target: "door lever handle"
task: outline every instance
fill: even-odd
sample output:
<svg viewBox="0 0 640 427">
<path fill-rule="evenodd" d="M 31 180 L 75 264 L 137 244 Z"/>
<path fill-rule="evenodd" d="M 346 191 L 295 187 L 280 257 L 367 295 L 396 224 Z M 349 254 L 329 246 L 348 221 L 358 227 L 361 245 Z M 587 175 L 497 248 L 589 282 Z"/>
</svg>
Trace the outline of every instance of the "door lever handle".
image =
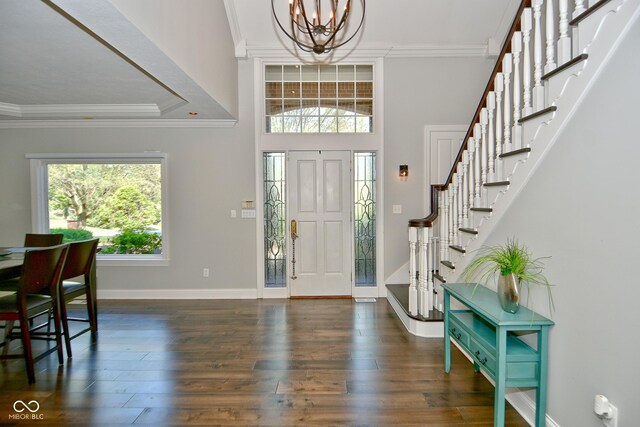
<svg viewBox="0 0 640 427">
<path fill-rule="evenodd" d="M 297 230 L 297 223 L 295 219 L 293 219 L 291 220 L 290 229 L 291 239 L 295 241 L 298 237 Z"/>
</svg>

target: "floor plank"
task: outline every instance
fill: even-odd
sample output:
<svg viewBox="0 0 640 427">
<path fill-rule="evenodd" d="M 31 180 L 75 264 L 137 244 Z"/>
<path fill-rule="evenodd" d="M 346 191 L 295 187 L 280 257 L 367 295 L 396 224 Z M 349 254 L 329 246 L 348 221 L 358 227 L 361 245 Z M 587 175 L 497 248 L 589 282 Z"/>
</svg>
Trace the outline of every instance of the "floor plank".
<svg viewBox="0 0 640 427">
<path fill-rule="evenodd" d="M 33 424 L 33 420 L 10 419 L 16 400 L 39 402 L 40 425 L 274 425 L 323 425 L 492 426 L 494 388 L 481 374 L 474 373 L 469 361 L 454 346 L 451 373 L 443 373 L 443 340 L 414 337 L 406 332 L 385 300 L 367 304 L 335 299 L 331 300 L 306 300 L 100 301 L 100 330 L 96 343 L 86 334 L 73 341 L 74 356 L 59 367 L 55 353 L 36 364 L 36 385 L 28 385 L 23 362 L 19 360 L 0 364 L 0 425 Z M 528 424 L 507 403 L 507 426 L 524 427 Z M 12 350 L 20 351 L 19 342 L 12 342 Z M 41 350 L 50 344 L 37 343 L 36 348 Z"/>
</svg>

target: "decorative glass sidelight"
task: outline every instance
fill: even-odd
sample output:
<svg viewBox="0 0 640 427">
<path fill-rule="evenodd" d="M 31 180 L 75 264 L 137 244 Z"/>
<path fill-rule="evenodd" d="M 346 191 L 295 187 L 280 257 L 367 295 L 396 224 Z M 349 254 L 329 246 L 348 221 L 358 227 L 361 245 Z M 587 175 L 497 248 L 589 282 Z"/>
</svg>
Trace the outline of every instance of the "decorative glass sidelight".
<svg viewBox="0 0 640 427">
<path fill-rule="evenodd" d="M 376 286 L 376 166 L 376 152 L 356 152 L 354 156 L 354 224 L 355 280 L 355 286 Z"/>
<path fill-rule="evenodd" d="M 265 287 L 274 288 L 286 286 L 287 263 L 286 256 L 286 204 L 285 195 L 286 173 L 285 169 L 286 159 L 285 153 L 279 152 L 270 152 L 263 155 L 264 215 L 264 259 Z"/>
</svg>

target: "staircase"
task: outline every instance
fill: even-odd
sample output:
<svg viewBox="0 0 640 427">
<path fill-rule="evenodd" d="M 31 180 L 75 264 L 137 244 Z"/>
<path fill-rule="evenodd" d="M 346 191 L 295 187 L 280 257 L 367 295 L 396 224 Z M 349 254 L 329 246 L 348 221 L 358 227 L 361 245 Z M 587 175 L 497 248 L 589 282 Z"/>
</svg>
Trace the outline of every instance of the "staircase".
<svg viewBox="0 0 640 427">
<path fill-rule="evenodd" d="M 493 71 L 446 182 L 431 187 L 431 212 L 427 217 L 409 221 L 409 285 L 388 285 L 389 302 L 410 332 L 420 336 L 442 336 L 440 284 L 459 280 L 460 274 L 473 257 L 473 252 L 481 247 L 557 139 L 615 49 L 632 25 L 638 25 L 640 13 L 640 0 L 604 0 L 596 1 L 574 0 L 526 0 L 521 3 Z"/>
</svg>

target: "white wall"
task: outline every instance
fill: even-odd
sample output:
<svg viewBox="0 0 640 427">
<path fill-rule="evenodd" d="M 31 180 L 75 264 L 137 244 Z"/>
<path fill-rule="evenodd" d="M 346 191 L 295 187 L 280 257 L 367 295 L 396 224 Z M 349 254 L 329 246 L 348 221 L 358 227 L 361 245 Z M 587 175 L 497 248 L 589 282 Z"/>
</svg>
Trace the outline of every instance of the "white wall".
<svg viewBox="0 0 640 427">
<path fill-rule="evenodd" d="M 171 0 L 109 0 L 154 43 L 214 99 L 234 117 L 238 114 L 238 80 L 234 46 L 223 0 L 193 0 L 178 2 Z"/>
<path fill-rule="evenodd" d="M 255 219 L 230 218 L 230 209 L 240 210 L 242 199 L 253 199 L 255 194 L 253 107 L 253 68 L 250 61 L 240 63 L 240 74 L 245 83 L 240 88 L 241 106 L 239 123 L 235 128 L 223 129 L 193 128 L 140 128 L 0 129 L 0 181 L 5 184 L 0 187 L 0 240 L 2 245 L 20 245 L 24 238 L 24 233 L 31 230 L 29 162 L 25 157 L 26 153 L 105 152 L 137 152 L 155 150 L 167 153 L 170 213 L 171 263 L 166 267 L 99 267 L 100 290 L 127 289 L 256 289 L 256 270 Z M 211 268 L 211 276 L 206 279 L 201 276 L 203 267 Z"/>
<path fill-rule="evenodd" d="M 562 426 L 598 427 L 602 425 L 592 411 L 595 394 L 605 394 L 620 411 L 619 427 L 638 425 L 640 418 L 639 394 L 640 372 L 638 366 L 640 318 L 636 313 L 640 292 L 634 266 L 638 261 L 637 241 L 640 237 L 640 189 L 637 164 L 640 157 L 640 140 L 637 127 L 639 114 L 640 84 L 640 26 L 636 25 L 620 47 L 551 151 L 488 239 L 487 244 L 503 243 L 507 237 L 515 236 L 529 247 L 536 256 L 551 256 L 545 271 L 553 285 L 556 310 L 553 319 L 556 323 L 550 334 L 550 357 L 548 414 Z M 541 291 L 534 294 L 534 308 L 543 313 L 548 311 L 546 295 Z"/>
<path fill-rule="evenodd" d="M 422 58 L 400 59 L 385 59 L 384 67 L 385 113 L 385 228 L 385 272 L 388 277 L 408 261 L 408 219 L 422 218 L 429 214 L 424 209 L 427 173 L 424 169 L 424 125 L 467 124 L 471 121 L 496 59 L 478 58 Z M 398 170 L 400 164 L 409 164 L 409 179 L 405 182 L 399 181 Z M 392 214 L 392 205 L 402 205 L 402 214 Z"/>
</svg>

